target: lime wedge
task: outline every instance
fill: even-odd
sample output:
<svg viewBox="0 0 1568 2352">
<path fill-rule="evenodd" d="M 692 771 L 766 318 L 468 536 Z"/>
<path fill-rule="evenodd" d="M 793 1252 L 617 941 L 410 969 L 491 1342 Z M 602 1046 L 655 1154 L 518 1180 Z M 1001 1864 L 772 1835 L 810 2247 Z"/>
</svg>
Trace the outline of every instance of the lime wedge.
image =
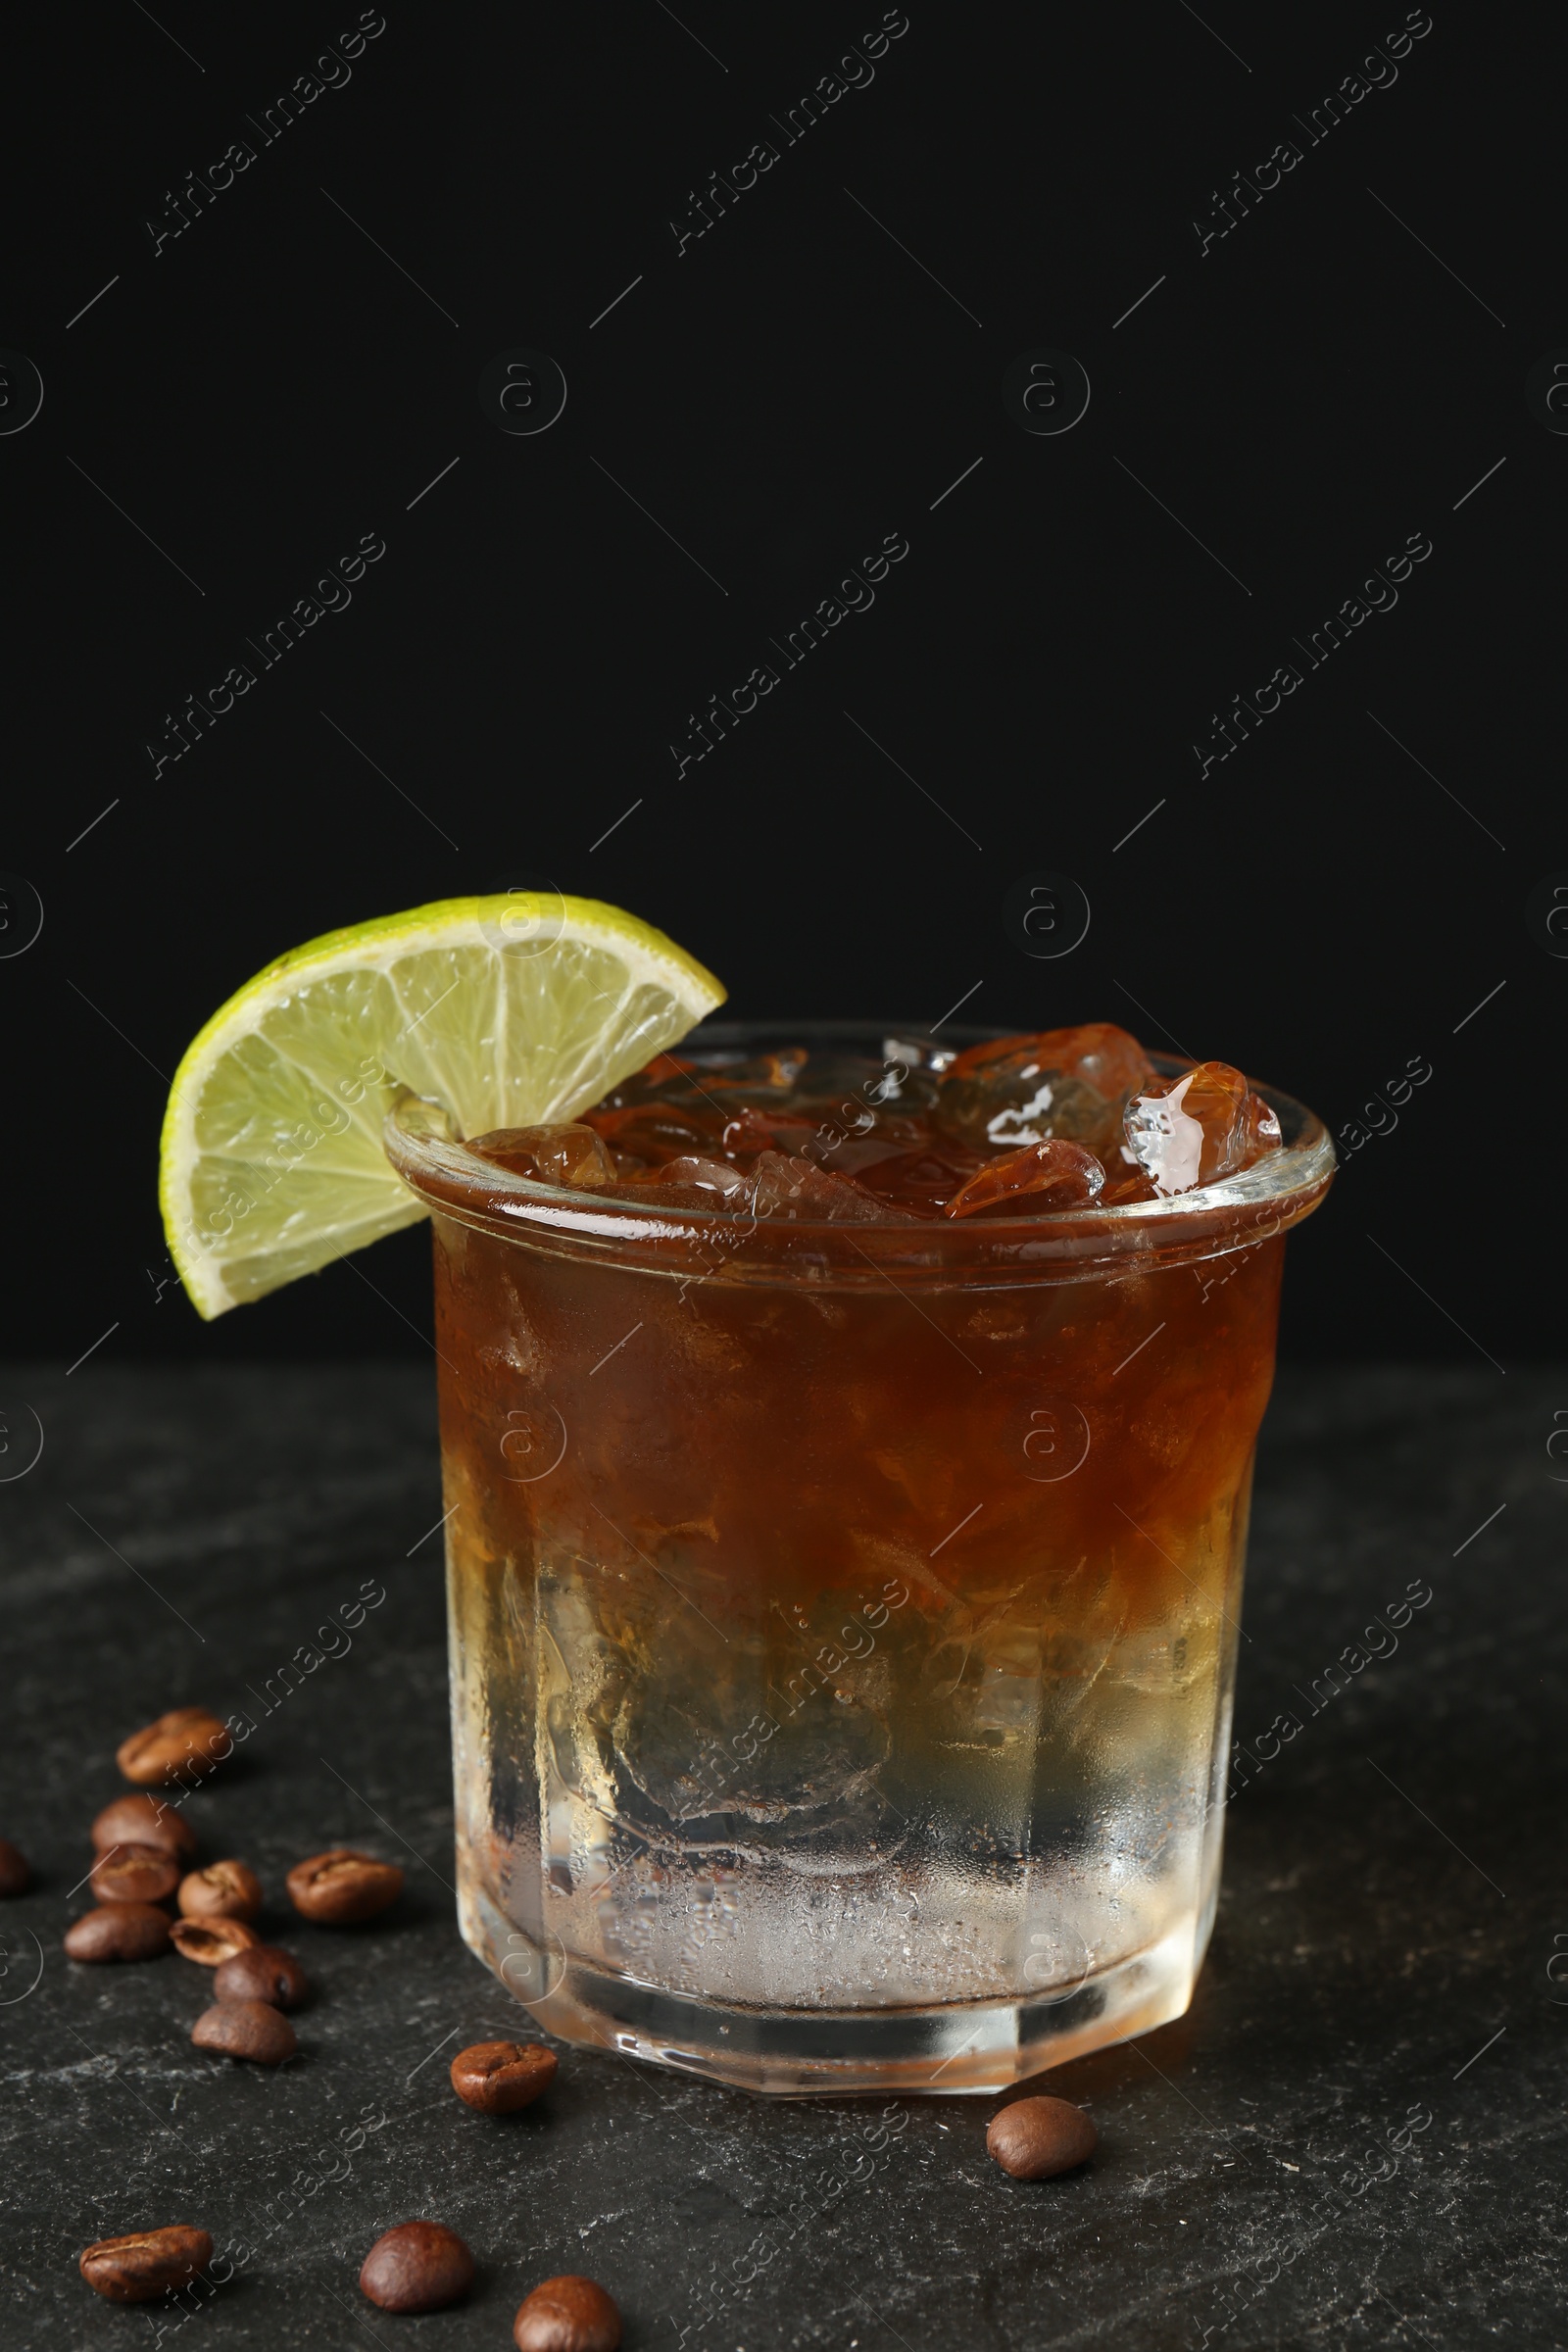
<svg viewBox="0 0 1568 2352">
<path fill-rule="evenodd" d="M 726 993 L 714 977 L 659 931 L 609 905 L 548 893 L 448 900 L 331 933 L 290 953 L 252 979 L 209 1021 L 185 1054 L 173 1081 L 161 1140 L 160 1200 L 172 1257 L 198 1311 L 209 1319 L 320 1267 L 427 1213 L 385 1160 L 380 1130 L 387 1107 L 403 1087 L 442 1102 L 462 1134 L 569 1119 L 690 1030 Z"/>
</svg>

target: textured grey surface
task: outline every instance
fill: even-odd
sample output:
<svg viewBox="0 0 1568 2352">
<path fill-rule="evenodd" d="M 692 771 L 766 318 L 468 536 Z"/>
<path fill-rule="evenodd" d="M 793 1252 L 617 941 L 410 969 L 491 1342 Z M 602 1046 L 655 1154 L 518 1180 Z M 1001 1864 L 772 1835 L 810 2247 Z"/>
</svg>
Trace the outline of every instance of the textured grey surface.
<svg viewBox="0 0 1568 2352">
<path fill-rule="evenodd" d="M 1492 1371 L 1298 1374 L 1281 1381 L 1260 1461 L 1237 1727 L 1249 1745 L 1286 1709 L 1302 1725 L 1233 1805 L 1220 1922 L 1193 2012 L 1161 2033 L 1063 2070 L 1050 2083 L 1092 2107 L 1102 2145 L 1090 2169 L 1058 2183 L 1012 2183 L 983 2154 L 990 2099 L 766 2104 L 612 2057 L 565 2050 L 555 2089 L 523 2116 L 490 2122 L 459 2106 L 444 2080 L 452 2050 L 528 2022 L 462 1947 L 453 1925 L 442 1599 L 434 1410 L 429 1380 L 406 1369 L 130 1371 L 85 1366 L 71 1379 L 18 1372 L 3 1399 L 42 1417 L 43 1457 L 0 1492 L 6 1659 L 0 1828 L 33 1858 L 35 1890 L 0 1908 L 4 2347 L 507 2346 L 515 2303 L 542 2275 L 585 2270 L 620 2300 L 629 2348 L 827 2346 L 866 2352 L 1009 2346 L 1561 2345 L 1568 2020 L 1568 1873 L 1564 1873 L 1562 1559 L 1568 1466 L 1545 1451 L 1568 1378 Z M 275 1895 L 293 1859 L 341 1839 L 409 1863 L 406 1897 L 377 1928 L 335 1935 L 269 1914 L 316 1982 L 297 2060 L 275 2074 L 200 2056 L 186 2038 L 211 1980 L 182 1961 L 88 1970 L 61 1956 L 94 1811 L 119 1791 L 114 1743 L 159 1710 L 195 1698 L 256 1715 L 269 1680 L 366 1581 L 386 1591 L 338 1657 L 280 1701 L 191 1812 L 209 1853 L 249 1857 Z M 231 2280 L 191 2309 L 104 2306 L 78 2280 L 74 2256 L 93 2237 L 175 2220 L 246 2248 Z M 419 2321 L 386 2319 L 357 2295 L 358 2262 L 382 2229 L 422 2214 L 458 2229 L 480 2263 L 467 2304 Z M 1413 1579 L 1434 1589 L 1390 1654 L 1310 1714 L 1312 1682 Z"/>
</svg>

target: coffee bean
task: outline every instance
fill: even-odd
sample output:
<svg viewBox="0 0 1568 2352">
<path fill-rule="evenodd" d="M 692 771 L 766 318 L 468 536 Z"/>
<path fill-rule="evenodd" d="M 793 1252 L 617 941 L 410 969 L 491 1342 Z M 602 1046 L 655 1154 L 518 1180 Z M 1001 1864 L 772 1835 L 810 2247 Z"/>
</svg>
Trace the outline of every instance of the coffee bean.
<svg viewBox="0 0 1568 2352">
<path fill-rule="evenodd" d="M 291 1900 L 304 1917 L 319 1924 L 339 1925 L 357 1924 L 380 1913 L 394 1901 L 403 1888 L 404 1870 L 351 1849 L 333 1849 L 296 1865 L 287 1875 L 286 1885 Z"/>
<path fill-rule="evenodd" d="M 205 2011 L 193 2027 L 190 2039 L 199 2048 L 237 2059 L 274 2066 L 295 2053 L 298 2046 L 294 2029 L 276 2008 L 261 2000 L 243 1999 L 235 2001 L 220 2001 Z"/>
<path fill-rule="evenodd" d="M 231 1750 L 233 1742 L 223 1723 L 204 1707 L 188 1707 L 171 1711 L 122 1741 L 117 1751 L 117 1761 L 123 1776 L 141 1788 L 162 1786 L 177 1772 L 184 1777 L 206 1777 Z"/>
<path fill-rule="evenodd" d="M 227 1918 L 253 1921 L 262 1907 L 263 1891 L 258 1876 L 242 1861 L 225 1858 L 187 1875 L 178 1884 L 178 1909 L 183 1916 L 196 1919 Z"/>
<path fill-rule="evenodd" d="M 213 2240 L 207 2231 L 184 2226 L 174 2226 L 100 2240 L 82 2250 L 78 2265 L 82 2278 L 100 2296 L 119 2302 L 149 2301 L 172 2289 L 182 2288 L 205 2271 L 213 2256 Z"/>
<path fill-rule="evenodd" d="M 16 1896 L 25 1891 L 31 1881 L 30 1866 L 23 1853 L 10 1840 L 0 1839 L 0 1898 Z"/>
<path fill-rule="evenodd" d="M 172 1927 L 168 1913 L 154 1904 L 118 1902 L 91 1910 L 73 1924 L 63 1940 L 67 1956 L 81 1962 L 140 1961 L 158 1956 L 168 1948 Z"/>
<path fill-rule="evenodd" d="M 92 1824 L 91 1836 L 94 1848 L 100 1852 L 120 1843 L 155 1846 L 185 1861 L 194 1856 L 198 1844 L 195 1831 L 175 1807 L 158 1796 L 140 1794 L 118 1797 L 101 1811 Z"/>
<path fill-rule="evenodd" d="M 181 1917 L 171 1929 L 171 1941 L 182 1956 L 201 1965 L 216 1968 L 232 1959 L 236 1954 L 259 1945 L 262 1939 L 253 1927 L 240 1920 L 222 1919 L 199 1921 Z"/>
<path fill-rule="evenodd" d="M 615 2352 L 621 2341 L 621 2319 L 616 2305 L 601 2287 L 583 2277 L 562 2276 L 544 2281 L 530 2293 L 516 2312 L 513 2335 L 519 2352 Z"/>
<path fill-rule="evenodd" d="M 128 1844 L 99 1854 L 88 1877 L 92 1891 L 100 1903 L 128 1902 L 147 1904 L 161 1902 L 173 1892 L 180 1880 L 178 1860 L 157 1847 Z"/>
<path fill-rule="evenodd" d="M 473 2258 L 464 2241 L 445 2226 L 425 2221 L 412 2221 L 389 2230 L 371 2247 L 361 2270 L 359 2283 L 366 2296 L 385 2311 L 402 2314 L 425 2313 L 446 2307 L 466 2293 L 476 2273 Z"/>
<path fill-rule="evenodd" d="M 987 2151 L 1007 2174 L 1022 2180 L 1052 2179 L 1082 2164 L 1094 2152 L 1099 2138 L 1095 2125 L 1082 2109 L 1062 2098 L 1041 2095 L 1022 2098 L 1003 2108 L 993 2119 L 987 2132 Z"/>
<path fill-rule="evenodd" d="M 305 1973 L 294 1956 L 281 1948 L 258 1943 L 220 1964 L 212 1985 L 219 2001 L 263 2001 L 284 2011 L 296 2008 L 304 1998 L 309 1987 Z"/>
<path fill-rule="evenodd" d="M 451 2063 L 450 2078 L 457 2095 L 472 2108 L 487 2115 L 512 2113 L 529 2105 L 550 2083 L 558 2071 L 557 2055 L 541 2045 L 497 2040 L 473 2045 L 462 2050 Z"/>
</svg>

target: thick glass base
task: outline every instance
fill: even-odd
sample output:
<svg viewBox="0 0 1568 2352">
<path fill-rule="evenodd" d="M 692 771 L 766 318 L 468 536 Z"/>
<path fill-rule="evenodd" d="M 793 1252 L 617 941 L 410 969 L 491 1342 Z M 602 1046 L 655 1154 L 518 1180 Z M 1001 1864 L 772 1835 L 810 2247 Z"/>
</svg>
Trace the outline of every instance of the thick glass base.
<svg viewBox="0 0 1568 2352">
<path fill-rule="evenodd" d="M 521 1934 L 482 1894 L 463 1904 L 465 1939 L 546 2030 L 565 2040 L 647 2060 L 758 2093 L 784 2096 L 992 2093 L 1098 2048 L 1152 2030 L 1181 2015 L 1190 2003 L 1209 1922 L 1195 1923 L 1063 1992 L 1017 2000 L 854 2010 L 764 2010 L 736 2006 L 645 1984 L 543 1947 Z"/>
</svg>

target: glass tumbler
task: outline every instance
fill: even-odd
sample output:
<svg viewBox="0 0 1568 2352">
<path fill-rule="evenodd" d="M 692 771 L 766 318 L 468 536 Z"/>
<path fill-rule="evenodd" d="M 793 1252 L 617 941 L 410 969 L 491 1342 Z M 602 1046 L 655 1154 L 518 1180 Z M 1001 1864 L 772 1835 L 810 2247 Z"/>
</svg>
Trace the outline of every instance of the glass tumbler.
<svg viewBox="0 0 1568 2352">
<path fill-rule="evenodd" d="M 1020 1220 L 846 1226 L 657 1208 L 515 1177 L 468 1152 L 434 1107 L 406 1095 L 387 1120 L 389 1156 L 433 1213 L 461 1929 L 467 1943 L 551 2032 L 767 2093 L 989 2091 L 1183 2012 L 1214 1919 L 1253 1446 L 1272 1381 L 1284 1235 L 1327 1191 L 1333 1147 L 1314 1115 L 1266 1087 L 1285 1147 L 1242 1174 L 1172 1200 Z M 812 1032 L 726 1024 L 714 1041 L 760 1051 Z M 830 1044 L 881 1057 L 883 1030 L 832 1024 Z"/>
</svg>

